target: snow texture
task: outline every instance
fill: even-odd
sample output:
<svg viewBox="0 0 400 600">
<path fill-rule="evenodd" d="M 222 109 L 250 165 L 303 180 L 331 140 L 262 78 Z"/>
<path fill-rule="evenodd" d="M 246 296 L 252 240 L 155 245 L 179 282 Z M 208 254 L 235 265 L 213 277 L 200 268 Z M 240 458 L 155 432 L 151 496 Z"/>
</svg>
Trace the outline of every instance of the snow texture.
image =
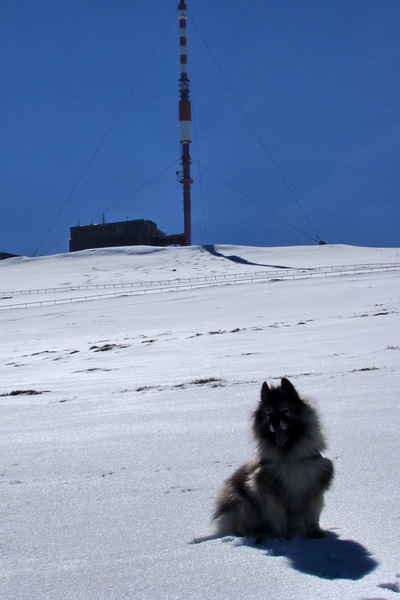
<svg viewBox="0 0 400 600">
<path fill-rule="evenodd" d="M 233 599 L 316 600 L 400 600 L 399 429 L 400 286 L 399 250 L 330 246 L 278 248 L 211 246 L 183 248 L 114 248 L 37 258 L 15 258 L 0 262 L 1 487 L 0 597 L 9 600 Z M 326 455 L 334 460 L 336 473 L 320 523 L 328 535 L 323 539 L 261 540 L 228 537 L 213 540 L 210 519 L 215 497 L 226 476 L 253 454 L 249 423 L 263 380 L 276 384 L 282 376 L 288 376 L 302 394 L 316 402 L 328 441 Z"/>
</svg>

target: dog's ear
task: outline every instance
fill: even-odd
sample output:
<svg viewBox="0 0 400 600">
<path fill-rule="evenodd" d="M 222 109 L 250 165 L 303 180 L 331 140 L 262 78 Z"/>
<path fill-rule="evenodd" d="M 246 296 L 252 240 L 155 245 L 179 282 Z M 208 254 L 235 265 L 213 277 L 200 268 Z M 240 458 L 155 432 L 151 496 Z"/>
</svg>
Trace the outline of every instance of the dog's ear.
<svg viewBox="0 0 400 600">
<path fill-rule="evenodd" d="M 264 402 L 268 400 L 270 393 L 270 389 L 266 381 L 262 384 L 261 393 L 261 401 Z"/>
<path fill-rule="evenodd" d="M 291 382 L 286 378 L 282 378 L 281 381 L 281 388 L 284 392 L 293 396 L 297 398 L 298 394 L 295 388 Z"/>
</svg>

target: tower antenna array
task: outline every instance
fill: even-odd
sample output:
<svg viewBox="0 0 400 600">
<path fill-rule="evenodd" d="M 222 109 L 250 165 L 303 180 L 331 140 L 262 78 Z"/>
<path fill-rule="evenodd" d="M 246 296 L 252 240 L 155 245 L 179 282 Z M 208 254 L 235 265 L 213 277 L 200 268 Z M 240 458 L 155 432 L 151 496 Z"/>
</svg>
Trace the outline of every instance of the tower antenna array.
<svg viewBox="0 0 400 600">
<path fill-rule="evenodd" d="M 193 183 L 190 172 L 191 161 L 190 152 L 190 144 L 192 140 L 191 105 L 189 97 L 189 83 L 187 61 L 187 38 L 186 33 L 187 11 L 186 2 L 181 1 L 178 6 L 178 17 L 180 37 L 180 57 L 179 102 L 179 126 L 181 150 L 181 160 L 182 170 L 179 181 L 183 186 L 184 228 L 184 246 L 191 246 L 191 184 Z"/>
</svg>

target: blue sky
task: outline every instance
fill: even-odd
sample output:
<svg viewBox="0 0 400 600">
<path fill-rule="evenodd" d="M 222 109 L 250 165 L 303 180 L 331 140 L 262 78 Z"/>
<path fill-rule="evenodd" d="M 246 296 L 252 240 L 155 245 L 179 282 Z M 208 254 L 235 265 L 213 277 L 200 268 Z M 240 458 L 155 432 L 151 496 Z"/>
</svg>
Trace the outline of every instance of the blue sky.
<svg viewBox="0 0 400 600">
<path fill-rule="evenodd" d="M 396 0 L 256 0 L 252 2 L 188 0 L 188 49 L 194 134 L 191 150 L 193 161 L 193 244 L 295 245 L 314 244 L 314 240 L 369 246 L 399 246 L 400 59 L 400 3 Z M 154 220 L 169 235 L 183 231 L 182 188 L 174 175 L 179 168 L 178 111 L 179 44 L 176 1 L 143 2 L 128 0 L 0 0 L 0 11 L 3 30 L 1 42 L 2 148 L 0 251 L 32 256 L 68 251 L 69 226 L 99 222 L 141 218 Z"/>
</svg>

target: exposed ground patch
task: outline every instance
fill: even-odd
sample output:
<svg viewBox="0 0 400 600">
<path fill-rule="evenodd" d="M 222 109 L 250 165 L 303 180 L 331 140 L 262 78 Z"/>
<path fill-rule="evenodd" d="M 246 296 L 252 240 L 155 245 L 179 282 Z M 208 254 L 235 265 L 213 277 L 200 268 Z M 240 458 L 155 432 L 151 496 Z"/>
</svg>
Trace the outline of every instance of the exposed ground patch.
<svg viewBox="0 0 400 600">
<path fill-rule="evenodd" d="M 90 347 L 90 351 L 91 350 L 95 352 L 103 352 L 112 350 L 117 349 L 121 349 L 130 347 L 130 345 L 128 344 L 117 344 L 114 343 L 110 344 L 104 344 L 100 346 L 95 345 Z"/>
<path fill-rule="evenodd" d="M 203 378 L 194 380 L 190 382 L 172 385 L 173 386 L 141 386 L 135 389 L 136 392 L 143 392 L 152 390 L 157 389 L 155 390 L 161 391 L 175 389 L 186 389 L 191 386 L 195 385 L 199 386 L 204 385 L 209 385 L 214 388 L 217 387 L 221 387 L 226 385 L 226 381 L 219 378 L 210 377 L 208 378 Z"/>
<path fill-rule="evenodd" d="M 14 396 L 25 395 L 38 395 L 49 392 L 49 390 L 44 390 L 40 391 L 31 389 L 26 389 L 28 390 L 13 390 L 13 391 L 0 394 L 0 397 Z"/>
</svg>

